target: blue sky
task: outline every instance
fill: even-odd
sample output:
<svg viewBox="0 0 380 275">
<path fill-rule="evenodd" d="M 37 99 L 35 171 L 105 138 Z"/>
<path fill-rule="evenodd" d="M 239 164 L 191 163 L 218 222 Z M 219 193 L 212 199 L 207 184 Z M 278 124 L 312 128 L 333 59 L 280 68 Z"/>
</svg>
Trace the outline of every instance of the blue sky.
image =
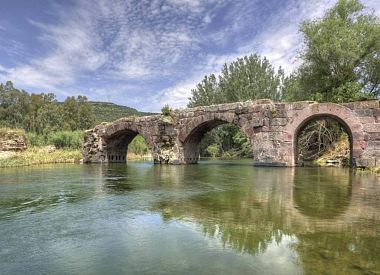
<svg viewBox="0 0 380 275">
<path fill-rule="evenodd" d="M 68 95 L 86 95 L 90 100 L 107 101 L 129 106 L 145 111 L 159 111 L 164 104 L 168 104 L 176 108 L 185 107 L 191 90 L 206 74 L 219 72 L 223 64 L 250 53 L 256 53 L 267 57 L 275 67 L 281 66 L 289 73 L 297 66 L 297 53 L 301 47 L 302 37 L 298 31 L 299 25 L 302 21 L 320 17 L 336 2 L 327 0 L 171 0 L 0 0 L 0 83 L 11 79 L 17 87 L 32 92 L 55 92 L 61 101 Z M 380 16 L 380 0 L 364 0 L 364 4 Z"/>
</svg>

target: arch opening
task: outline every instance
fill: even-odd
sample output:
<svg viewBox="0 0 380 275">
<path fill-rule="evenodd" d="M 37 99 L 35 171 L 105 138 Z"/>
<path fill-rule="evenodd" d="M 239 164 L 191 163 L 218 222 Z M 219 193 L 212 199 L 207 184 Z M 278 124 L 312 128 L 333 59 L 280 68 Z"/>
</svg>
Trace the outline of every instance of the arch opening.
<svg viewBox="0 0 380 275">
<path fill-rule="evenodd" d="M 302 122 L 295 131 L 294 138 L 294 148 L 295 164 L 298 166 L 312 166 L 317 165 L 353 167 L 353 135 L 351 129 L 345 121 L 339 117 L 328 114 L 317 114 L 309 117 Z"/>
<path fill-rule="evenodd" d="M 116 133 L 112 135 L 106 139 L 106 151 L 107 153 L 105 157 L 106 162 L 113 163 L 126 163 L 128 159 L 136 159 L 144 156 L 149 156 L 151 151 L 148 143 L 142 135 L 135 131 L 129 130 L 124 130 Z"/>
<path fill-rule="evenodd" d="M 199 158 L 220 158 L 229 159 L 242 157 L 243 153 L 252 157 L 252 150 L 250 141 L 240 128 L 233 124 L 223 120 L 216 119 L 201 123 L 192 130 L 183 143 L 184 157 L 185 163 L 190 164 L 198 163 Z"/>
</svg>

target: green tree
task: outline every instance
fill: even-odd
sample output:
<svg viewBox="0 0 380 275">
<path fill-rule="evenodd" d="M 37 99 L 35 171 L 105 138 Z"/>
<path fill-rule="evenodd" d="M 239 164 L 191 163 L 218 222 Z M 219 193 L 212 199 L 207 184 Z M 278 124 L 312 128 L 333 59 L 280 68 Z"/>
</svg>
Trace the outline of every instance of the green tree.
<svg viewBox="0 0 380 275">
<path fill-rule="evenodd" d="M 191 91 L 192 95 L 189 102 L 188 107 L 193 107 L 232 102 L 252 100 L 263 98 L 269 98 L 275 101 L 281 100 L 282 96 L 282 84 L 284 80 L 284 73 L 281 68 L 276 72 L 268 60 L 257 55 L 250 55 L 236 60 L 229 64 L 224 65 L 218 78 L 213 74 L 207 76 Z M 205 134 L 200 147 L 202 156 L 211 155 L 215 157 L 214 153 L 219 155 L 247 157 L 251 157 L 251 146 L 245 135 L 238 128 L 231 125 L 223 125 Z M 210 152 L 209 144 L 217 146 L 219 150 Z"/>
<path fill-rule="evenodd" d="M 264 98 L 269 98 L 278 102 L 281 98 L 281 84 L 285 74 L 281 68 L 276 72 L 268 60 L 257 55 L 251 55 L 238 59 L 230 64 L 225 64 L 218 78 L 213 74 L 209 76 L 205 76 L 203 80 L 191 91 L 192 95 L 189 102 L 188 107 L 192 107 L 231 102 L 243 101 Z"/>
<path fill-rule="evenodd" d="M 73 96 L 67 98 L 63 104 L 64 129 L 74 131 L 74 130 L 90 128 L 94 123 L 95 117 L 91 110 L 91 106 L 87 102 L 87 98 L 84 96 L 79 96 L 76 98 Z"/>
<path fill-rule="evenodd" d="M 300 88 L 306 98 L 324 102 L 343 102 L 357 100 L 364 98 L 378 97 L 380 92 L 380 21 L 374 14 L 365 12 L 363 4 L 357 0 L 339 0 L 334 7 L 327 11 L 323 18 L 303 23 L 300 29 L 304 36 L 304 46 L 300 56 L 303 62 L 298 71 Z M 294 95 L 288 97 L 294 99 Z"/>
</svg>

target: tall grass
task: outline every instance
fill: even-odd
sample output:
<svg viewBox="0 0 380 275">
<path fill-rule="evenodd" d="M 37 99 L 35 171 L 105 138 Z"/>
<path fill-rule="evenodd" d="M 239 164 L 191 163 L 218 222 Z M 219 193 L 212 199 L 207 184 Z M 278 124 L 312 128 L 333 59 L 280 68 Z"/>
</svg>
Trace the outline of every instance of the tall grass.
<svg viewBox="0 0 380 275">
<path fill-rule="evenodd" d="M 84 131 L 59 131 L 57 132 L 52 132 L 42 135 L 38 135 L 34 133 L 26 133 L 26 141 L 28 146 L 44 146 L 53 145 L 59 149 L 81 149 L 83 144 L 83 139 Z"/>
<path fill-rule="evenodd" d="M 0 154 L 0 167 L 13 167 L 34 165 L 38 164 L 59 163 L 79 163 L 82 157 L 81 151 L 76 149 L 60 149 L 51 151 L 45 148 L 32 147 L 23 152 L 9 152 Z"/>
</svg>

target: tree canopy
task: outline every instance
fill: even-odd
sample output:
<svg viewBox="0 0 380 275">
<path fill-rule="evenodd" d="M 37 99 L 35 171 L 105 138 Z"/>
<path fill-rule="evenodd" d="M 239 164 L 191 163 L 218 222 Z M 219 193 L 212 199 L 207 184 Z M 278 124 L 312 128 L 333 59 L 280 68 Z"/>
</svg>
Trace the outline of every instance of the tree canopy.
<svg viewBox="0 0 380 275">
<path fill-rule="evenodd" d="M 281 99 L 281 82 L 284 76 L 284 72 L 281 68 L 276 72 L 268 60 L 257 55 L 251 55 L 238 59 L 230 64 L 224 64 L 221 72 L 218 77 L 213 74 L 207 76 L 197 85 L 195 89 L 191 90 L 192 95 L 189 102 L 188 107 L 202 106 L 221 103 L 243 101 L 264 98 L 270 98 L 277 101 Z"/>
<path fill-rule="evenodd" d="M 8 81 L 4 84 L 0 84 L 0 126 L 16 128 L 22 128 L 29 132 L 33 132 L 39 134 L 44 134 L 51 131 L 64 130 L 72 131 L 86 129 L 93 126 L 95 119 L 90 106 L 87 102 L 87 98 L 83 96 L 73 97 L 69 97 L 62 103 L 57 102 L 55 94 L 50 93 L 30 94 L 22 90 L 19 90 L 14 87 L 11 81 Z"/>
<path fill-rule="evenodd" d="M 304 46 L 300 54 L 302 62 L 296 73 L 298 79 L 290 81 L 292 85 L 299 85 L 298 89 L 292 89 L 286 98 L 293 100 L 316 100 L 322 102 L 344 102 L 379 97 L 380 91 L 380 20 L 374 14 L 366 12 L 362 3 L 357 0 L 339 0 L 322 18 L 302 23 L 300 30 L 304 37 Z"/>
</svg>

